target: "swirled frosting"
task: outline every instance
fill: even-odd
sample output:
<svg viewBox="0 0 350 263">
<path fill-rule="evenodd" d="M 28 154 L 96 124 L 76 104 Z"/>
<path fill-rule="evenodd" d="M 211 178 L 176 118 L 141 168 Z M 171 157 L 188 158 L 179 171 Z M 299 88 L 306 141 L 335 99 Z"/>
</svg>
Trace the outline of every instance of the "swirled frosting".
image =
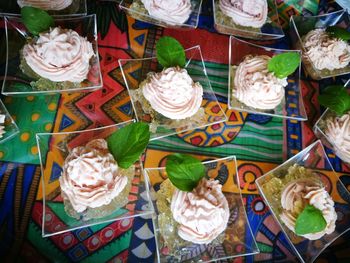
<svg viewBox="0 0 350 263">
<path fill-rule="evenodd" d="M 192 116 L 197 113 L 202 103 L 203 89 L 199 82 L 195 83 L 185 69 L 181 69 L 180 67 L 171 67 L 165 69 L 159 73 L 150 73 L 145 81 L 140 84 L 144 96 L 150 104 L 153 109 L 164 116 L 171 119 L 184 119 Z"/>
<path fill-rule="evenodd" d="M 305 50 L 304 57 L 310 60 L 315 68 L 319 70 L 327 69 L 328 70 L 340 69 L 345 67 L 349 64 L 350 60 L 350 45 L 346 41 L 339 39 L 331 37 L 324 29 L 316 29 L 307 33 L 303 39 L 303 43 Z"/>
<path fill-rule="evenodd" d="M 287 78 L 280 79 L 275 76 L 273 72 L 269 72 L 267 66 L 270 57 L 265 55 L 259 56 L 249 56 L 245 57 L 244 61 L 240 63 L 236 70 L 234 80 L 234 86 L 233 95 L 240 101 L 250 107 L 258 109 L 273 109 L 280 104 L 284 97 L 285 92 L 284 87 L 288 86 Z"/>
<path fill-rule="evenodd" d="M 228 203 L 221 189 L 222 185 L 216 180 L 208 180 L 203 178 L 192 192 L 186 192 L 176 189 L 171 202 L 171 209 L 174 220 L 179 223 L 178 230 L 178 234 L 182 239 L 199 244 L 207 244 L 214 240 L 218 235 L 225 231 L 228 221 L 230 213 Z"/>
<path fill-rule="evenodd" d="M 141 0 L 149 14 L 153 17 L 167 22 L 169 24 L 183 24 L 188 20 L 191 13 L 192 12 L 191 7 L 191 0 Z"/>
<path fill-rule="evenodd" d="M 36 42 L 26 44 L 23 49 L 23 56 L 26 62 L 34 72 L 44 78 L 57 82 L 65 81 L 76 82 L 81 82 L 86 79 L 90 68 L 90 59 L 94 54 L 92 45 L 86 38 L 82 37 L 75 31 L 68 29 L 63 29 L 59 27 L 56 27 L 45 33 L 41 33 Z"/>
<path fill-rule="evenodd" d="M 233 20 L 233 22 L 239 25 L 244 26 L 257 28 L 261 28 L 265 24 L 267 17 L 268 9 L 267 0 L 248 0 L 250 1 L 242 0 L 219 0 L 219 6 L 222 12 Z"/>
<path fill-rule="evenodd" d="M 5 133 L 4 127 L 5 121 L 6 116 L 4 114 L 0 114 L 0 138 L 2 138 L 4 133 Z"/>
<path fill-rule="evenodd" d="M 335 154 L 345 162 L 350 163 L 350 113 L 346 113 L 340 117 L 329 118 L 326 122 L 327 126 L 325 133 L 331 143 L 334 147 Z"/>
<path fill-rule="evenodd" d="M 63 198 L 69 200 L 72 206 L 78 213 L 82 212 L 88 208 L 94 208 L 109 204 L 114 198 L 118 196 L 125 187 L 128 180 L 126 176 L 119 175 L 118 166 L 115 160 L 108 150 L 107 142 L 103 139 L 97 139 L 91 141 L 84 146 L 73 148 L 65 160 L 62 173 L 59 180 Z"/>
<path fill-rule="evenodd" d="M 331 234 L 335 229 L 335 223 L 337 219 L 337 215 L 334 208 L 334 203 L 328 192 L 314 180 L 310 179 L 299 179 L 299 180 L 289 183 L 282 192 L 281 199 L 281 204 L 283 211 L 280 216 L 280 218 L 283 222 L 291 231 L 295 232 L 295 226 L 297 218 L 307 204 L 313 205 L 313 206 L 321 211 L 327 224 L 325 229 L 319 232 L 302 235 L 304 237 L 311 240 L 315 240 L 320 238 L 326 234 Z"/>
<path fill-rule="evenodd" d="M 66 8 L 72 4 L 73 0 L 53 0 L 55 1 L 49 0 L 17 0 L 18 5 L 22 8 L 22 7 L 26 6 L 30 6 L 38 8 L 45 10 L 61 10 Z"/>
</svg>

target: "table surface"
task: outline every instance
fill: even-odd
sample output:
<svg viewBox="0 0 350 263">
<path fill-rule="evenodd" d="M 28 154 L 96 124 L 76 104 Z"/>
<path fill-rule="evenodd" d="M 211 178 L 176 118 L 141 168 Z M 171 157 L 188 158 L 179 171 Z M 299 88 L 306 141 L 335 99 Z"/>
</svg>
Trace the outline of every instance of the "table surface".
<svg viewBox="0 0 350 263">
<path fill-rule="evenodd" d="M 152 226 L 149 219 L 139 218 L 124 220 L 118 224 L 106 224 L 99 227 L 90 227 L 47 238 L 41 238 L 41 177 L 35 133 L 40 132 L 58 132 L 89 129 L 98 126 L 103 126 L 128 120 L 132 117 L 130 100 L 124 84 L 118 62 L 118 58 L 129 58 L 142 57 L 147 53 L 154 52 L 155 41 L 163 35 L 176 37 L 186 48 L 200 44 L 212 86 L 229 120 L 221 125 L 223 133 L 217 133 L 210 128 L 197 130 L 181 135 L 176 135 L 151 143 L 145 155 L 145 167 L 157 167 L 162 165 L 163 158 L 171 152 L 187 152 L 202 158 L 214 158 L 232 155 L 237 155 L 241 189 L 249 220 L 261 253 L 254 256 L 236 258 L 231 262 L 295 262 L 296 259 L 286 239 L 257 191 L 254 180 L 301 150 L 315 140 L 312 130 L 312 126 L 320 115 L 320 108 L 316 101 L 319 88 L 333 82 L 344 83 L 350 76 L 345 76 L 318 82 L 312 81 L 303 76 L 302 91 L 308 117 L 308 122 L 284 121 L 282 119 L 243 113 L 227 109 L 228 36 L 216 33 L 213 27 L 211 1 L 203 1 L 203 9 L 198 30 L 182 31 L 157 27 L 134 20 L 122 13 L 114 2 L 88 1 L 89 13 L 97 13 L 99 36 L 99 51 L 104 84 L 103 89 L 90 93 L 78 93 L 49 96 L 7 97 L 2 98 L 20 128 L 20 134 L 11 140 L 0 145 L 0 256 L 7 262 L 57 262 L 153 262 L 155 249 Z M 290 15 L 320 13 L 340 8 L 332 1 L 287 1 L 277 0 L 282 27 L 287 28 Z M 344 235 L 319 257 L 318 262 L 349 262 L 350 235 Z M 326 149 L 334 169 L 339 173 L 347 187 L 350 183 L 349 170 L 330 150 Z M 265 45 L 288 49 L 289 43 L 287 38 L 277 41 L 266 41 Z M 54 211 L 54 220 L 60 221 L 60 211 Z M 114 232 L 110 235 L 109 230 Z"/>
</svg>

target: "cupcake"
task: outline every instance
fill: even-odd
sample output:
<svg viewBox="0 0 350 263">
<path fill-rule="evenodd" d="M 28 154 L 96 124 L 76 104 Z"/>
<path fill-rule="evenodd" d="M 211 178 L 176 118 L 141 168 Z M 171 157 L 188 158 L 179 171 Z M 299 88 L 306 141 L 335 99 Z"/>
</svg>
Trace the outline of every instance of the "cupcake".
<svg viewBox="0 0 350 263">
<path fill-rule="evenodd" d="M 337 214 L 334 207 L 334 202 L 321 181 L 320 176 L 316 174 L 316 171 L 295 164 L 290 166 L 284 175 L 279 176 L 272 175 L 270 179 L 263 183 L 261 187 L 266 198 L 272 202 L 271 205 L 274 209 L 282 223 L 292 232 L 296 235 L 311 240 L 315 240 L 319 239 L 325 235 L 328 235 L 334 232 L 337 218 Z"/>
<path fill-rule="evenodd" d="M 175 154 L 168 157 L 166 168 L 168 178 L 161 183 L 159 189 L 156 193 L 156 204 L 158 211 L 158 220 L 159 230 L 164 246 L 169 253 L 167 255 L 174 256 L 185 248 L 194 244 L 217 245 L 222 243 L 225 238 L 224 232 L 227 228 L 230 212 L 229 204 L 222 190 L 222 186 L 218 180 L 210 179 L 205 178 L 205 169 L 203 164 L 194 158 L 185 154 Z M 188 182 L 199 174 L 188 177 L 194 170 L 203 172 L 198 178 L 191 182 Z M 186 160 L 186 164 L 176 161 L 172 164 L 172 157 L 178 158 Z M 171 166 L 175 165 L 175 171 L 171 172 Z"/>
<path fill-rule="evenodd" d="M 133 4 L 129 7 L 139 13 L 145 13 L 155 19 L 165 22 L 170 25 L 184 24 L 189 18 L 192 12 L 192 6 L 190 0 L 138 0 L 133 2 Z"/>
<path fill-rule="evenodd" d="M 74 88 L 82 87 L 83 82 L 87 80 L 90 69 L 91 60 L 95 58 L 94 51 L 92 45 L 86 38 L 79 35 L 76 31 L 69 29 L 64 29 L 60 27 L 49 28 L 49 31 L 41 33 L 31 41 L 25 45 L 21 51 L 21 63 L 20 67 L 25 74 L 37 80 L 38 81 L 30 83 L 34 88 L 39 89 L 62 89 L 76 87 Z"/>
<path fill-rule="evenodd" d="M 61 190 L 61 194 L 64 201 L 65 209 L 68 215 L 77 219 L 84 218 L 84 220 L 107 216 L 119 208 L 125 206 L 128 202 L 128 197 L 134 173 L 134 166 L 127 169 L 120 168 L 113 156 L 109 151 L 107 143 L 104 139 L 96 139 L 91 141 L 84 146 L 80 146 L 72 149 L 69 153 L 64 162 L 62 173 L 59 179 Z"/>
<path fill-rule="evenodd" d="M 0 114 L 0 138 L 2 138 L 5 133 L 5 120 L 6 116 L 4 114 Z"/>
<path fill-rule="evenodd" d="M 218 6 L 220 11 L 226 16 L 235 24 L 239 26 L 244 27 L 260 28 L 266 23 L 268 10 L 268 5 L 266 0 L 252 0 L 248 1 L 242 0 L 219 0 Z"/>
<path fill-rule="evenodd" d="M 302 43 L 304 51 L 303 56 L 303 61 L 305 65 L 306 69 L 313 79 L 320 79 L 322 75 L 326 76 L 340 73 L 349 65 L 350 59 L 350 46 L 348 42 L 337 37 L 333 36 L 323 28 L 319 28 L 311 31 L 302 37 Z"/>
<path fill-rule="evenodd" d="M 26 6 L 30 6 L 38 8 L 49 11 L 51 10 L 55 11 L 62 10 L 69 7 L 72 4 L 73 0 L 54 0 L 56 1 L 48 0 L 17 0 L 18 5 L 22 8 L 22 7 Z"/>
<path fill-rule="evenodd" d="M 255 56 L 251 55 L 247 55 L 244 59 L 238 66 L 234 66 L 233 69 L 234 73 L 232 74 L 233 78 L 232 97 L 249 107 L 262 110 L 270 110 L 274 109 L 279 105 L 280 105 L 284 98 L 285 92 L 284 88 L 288 85 L 287 77 L 281 78 L 277 78 L 274 73 L 268 70 L 268 63 L 271 57 L 264 55 Z"/>
</svg>

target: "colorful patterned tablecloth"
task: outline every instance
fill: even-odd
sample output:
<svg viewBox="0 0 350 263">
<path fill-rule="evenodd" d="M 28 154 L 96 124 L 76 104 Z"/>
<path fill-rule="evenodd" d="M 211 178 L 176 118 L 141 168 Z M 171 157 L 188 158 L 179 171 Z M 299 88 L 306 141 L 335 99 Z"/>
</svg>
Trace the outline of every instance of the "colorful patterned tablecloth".
<svg viewBox="0 0 350 263">
<path fill-rule="evenodd" d="M 119 10 L 114 2 L 88 0 L 89 13 L 97 13 L 99 36 L 99 51 L 104 83 L 103 89 L 90 93 L 79 93 L 47 96 L 3 97 L 5 104 L 20 128 L 20 134 L 0 147 L 0 262 L 154 262 L 155 245 L 152 225 L 149 218 L 134 218 L 86 228 L 47 238 L 41 237 L 42 201 L 41 177 L 35 137 L 36 132 L 58 132 L 80 130 L 121 122 L 132 118 L 132 109 L 118 63 L 118 58 L 132 58 L 154 53 L 155 42 L 163 35 L 175 36 L 185 47 L 200 45 L 202 50 L 208 74 L 215 92 L 229 119 L 224 123 L 151 142 L 144 159 L 145 167 L 153 167 L 162 166 L 165 157 L 172 152 L 185 152 L 207 158 L 213 158 L 233 155 L 237 155 L 240 184 L 249 220 L 261 253 L 253 256 L 235 258 L 232 262 L 295 262 L 296 259 L 286 239 L 257 191 L 254 180 L 295 154 L 315 140 L 312 130 L 312 126 L 320 115 L 320 108 L 316 101 L 319 88 L 331 82 L 344 83 L 350 76 L 345 76 L 318 82 L 310 81 L 305 78 L 302 84 L 303 97 L 309 119 L 305 122 L 291 121 L 227 110 L 228 36 L 216 33 L 213 24 L 211 1 L 203 1 L 203 8 L 199 28 L 193 31 L 182 31 L 161 28 L 137 21 L 127 16 Z M 296 1 L 277 0 L 281 24 L 287 29 L 290 15 L 322 13 L 339 8 L 333 1 L 319 1 L 314 0 Z M 350 247 L 349 234 L 339 238 L 316 262 L 350 262 L 348 250 Z M 334 167 L 339 173 L 346 186 L 350 187 L 350 177 L 345 174 L 350 170 L 327 148 L 327 153 Z M 63 209 L 56 208 L 49 219 L 52 224 L 64 223 Z M 289 43 L 286 38 L 279 41 L 268 41 L 263 44 L 288 49 Z M 50 180 L 58 179 L 59 173 L 52 162 L 52 172 Z M 128 72 L 131 76 L 136 72 Z"/>
</svg>

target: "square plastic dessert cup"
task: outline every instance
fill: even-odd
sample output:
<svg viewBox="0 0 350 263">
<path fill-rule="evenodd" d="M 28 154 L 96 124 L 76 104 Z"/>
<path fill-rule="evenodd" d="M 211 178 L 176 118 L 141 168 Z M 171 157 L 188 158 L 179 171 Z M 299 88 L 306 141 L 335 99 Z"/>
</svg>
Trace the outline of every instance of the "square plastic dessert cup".
<svg viewBox="0 0 350 263">
<path fill-rule="evenodd" d="M 334 171 L 328 159 L 321 142 L 318 140 L 290 159 L 271 171 L 256 180 L 256 183 L 260 193 L 285 234 L 291 246 L 301 262 L 312 262 L 335 240 L 350 229 L 350 205 L 349 207 L 350 194 L 337 175 Z M 263 186 L 268 183 L 273 179 L 279 178 L 283 179 L 287 174 L 288 168 L 296 164 L 296 165 L 309 169 L 313 172 L 315 177 L 321 181 L 326 190 L 334 201 L 337 218 L 335 229 L 333 233 L 325 235 L 317 240 L 310 240 L 295 234 L 284 225 L 280 218 L 280 212 L 279 207 L 280 201 L 270 195 L 269 190 L 264 190 Z M 271 190 L 273 187 L 269 187 Z"/>
<path fill-rule="evenodd" d="M 128 183 L 125 189 L 128 200 L 125 206 L 114 209 L 110 207 L 108 212 L 113 211 L 110 214 L 99 218 L 85 218 L 83 213 L 79 214 L 79 219 L 70 216 L 67 212 L 68 207 L 64 204 L 59 180 L 64 162 L 71 149 L 79 146 L 83 146 L 93 139 L 108 138 L 112 133 L 134 121 L 129 121 L 118 124 L 89 130 L 61 133 L 41 133 L 36 135 L 41 167 L 42 178 L 41 182 L 42 186 L 42 205 L 43 209 L 42 222 L 42 236 L 46 237 L 82 228 L 129 218 L 140 216 L 150 215 L 154 212 L 149 193 L 149 182 L 142 172 L 142 164 L 139 160 L 131 167 L 127 169 L 131 175 L 128 179 Z M 60 220 L 52 220 L 58 212 Z"/>
<path fill-rule="evenodd" d="M 5 132 L 0 139 L 0 144 L 5 142 L 7 141 L 19 133 L 19 129 L 18 127 L 9 113 L 6 108 L 2 101 L 0 99 L 0 115 L 5 115 L 4 132 L 5 130 Z"/>
<path fill-rule="evenodd" d="M 164 20 L 160 20 L 151 16 L 145 8 L 141 0 L 121 0 L 119 7 L 124 10 L 127 14 L 135 19 L 148 23 L 167 28 L 188 29 L 193 29 L 197 28 L 199 21 L 199 17 L 201 9 L 202 0 L 191 0 L 192 12 L 188 20 L 182 24 L 180 23 L 174 23 Z"/>
<path fill-rule="evenodd" d="M 307 116 L 304 105 L 300 85 L 300 73 L 301 67 L 299 66 L 294 73 L 287 77 L 288 84 L 285 88 L 285 95 L 283 100 L 276 108 L 271 110 L 257 109 L 246 105 L 238 100 L 233 94 L 235 73 L 235 69 L 244 59 L 247 55 L 267 55 L 271 57 L 282 53 L 291 52 L 295 52 L 300 54 L 300 50 L 285 50 L 266 47 L 254 44 L 237 38 L 231 35 L 229 46 L 229 66 L 228 99 L 228 108 L 236 110 L 251 113 L 296 120 L 307 120 Z"/>
<path fill-rule="evenodd" d="M 71 5 L 61 10 L 48 10 L 47 12 L 54 17 L 67 16 L 82 16 L 87 14 L 87 5 L 86 0 L 73 0 Z M 21 12 L 21 7 L 17 4 L 17 0 L 7 0 L 5 1 L 0 1 L 0 15 L 9 16 L 19 16 Z"/>
<path fill-rule="evenodd" d="M 294 44 L 296 49 L 301 49 L 303 54 L 303 65 L 304 69 L 313 79 L 318 80 L 322 79 L 346 74 L 350 73 L 350 64 L 345 67 L 346 68 L 332 70 L 332 71 L 326 69 L 318 70 L 310 59 L 308 55 L 304 54 L 305 50 L 302 39 L 306 34 L 312 30 L 319 28 L 326 28 L 330 26 L 334 26 L 350 30 L 350 21 L 349 16 L 345 10 L 341 10 L 334 12 L 325 14 L 317 16 L 292 16 L 290 19 L 290 33 L 291 39 Z"/>
<path fill-rule="evenodd" d="M 102 88 L 102 78 L 99 61 L 97 41 L 97 32 L 96 15 L 88 15 L 88 16 L 57 18 L 54 19 L 55 26 L 67 29 L 71 29 L 75 31 L 92 43 L 94 55 L 90 60 L 90 69 L 87 76 L 87 79 L 80 83 L 67 83 L 59 90 L 55 84 L 63 82 L 51 82 L 43 78 L 26 74 L 20 68 L 22 59 L 20 54 L 30 35 L 26 28 L 22 22 L 20 17 L 5 17 L 6 42 L 7 46 L 6 67 L 5 77 L 2 88 L 2 94 L 14 96 L 22 96 L 46 94 L 69 92 L 69 93 L 76 92 L 92 91 Z M 40 89 L 32 87 L 31 83 L 40 83 Z M 54 85 L 50 88 L 48 88 L 50 84 Z M 47 81 L 48 85 L 45 84 Z"/>
<path fill-rule="evenodd" d="M 235 155 L 220 159 L 211 159 L 203 161 L 206 169 L 206 177 L 218 180 L 223 185 L 222 190 L 228 202 L 230 210 L 230 216 L 226 230 L 221 234 L 222 238 L 221 241 L 215 240 L 211 243 L 207 244 L 198 244 L 187 242 L 187 245 L 181 245 L 176 248 L 175 257 L 168 253 L 169 249 L 164 242 L 164 239 L 160 233 L 160 228 L 165 228 L 175 232 L 174 226 L 160 225 L 162 224 L 158 219 L 159 212 L 157 206 L 156 201 L 154 201 L 154 205 L 156 213 L 153 217 L 153 221 L 156 241 L 158 262 L 209 262 L 221 260 L 225 260 L 240 256 L 245 256 L 260 253 L 247 218 L 244 204 L 242 198 L 240 188 L 238 181 L 237 165 Z M 144 172 L 149 178 L 152 186 L 151 191 L 159 191 L 161 183 L 167 179 L 166 169 L 164 168 L 146 168 Z"/>
<path fill-rule="evenodd" d="M 227 118 L 212 89 L 205 67 L 200 47 L 198 45 L 185 50 L 186 58 L 186 63 L 185 68 L 195 83 L 198 82 L 203 86 L 203 99 L 200 111 L 203 113 L 201 114 L 198 113 L 191 117 L 183 120 L 173 120 L 163 117 L 157 120 L 144 110 L 139 100 L 140 95 L 136 93 L 139 89 L 139 84 L 146 79 L 148 72 L 161 72 L 162 68 L 155 57 L 142 58 L 138 59 L 120 59 L 119 63 L 125 83 L 130 95 L 135 115 L 137 120 L 151 123 L 151 130 L 153 131 L 151 135 L 151 140 L 153 140 L 194 129 L 199 128 L 226 121 Z M 197 114 L 200 114 L 200 118 L 196 118 Z"/>
<path fill-rule="evenodd" d="M 219 3 L 220 0 L 212 0 L 213 2 L 214 26 L 217 31 L 221 33 L 231 35 L 252 39 L 268 40 L 269 39 L 276 39 L 284 37 L 284 33 L 282 28 L 279 22 L 279 18 L 276 4 L 275 0 L 267 0 L 268 5 L 268 9 L 267 20 L 264 25 L 260 28 L 246 27 L 235 24 L 230 17 L 226 15 L 220 10 Z"/>
</svg>

